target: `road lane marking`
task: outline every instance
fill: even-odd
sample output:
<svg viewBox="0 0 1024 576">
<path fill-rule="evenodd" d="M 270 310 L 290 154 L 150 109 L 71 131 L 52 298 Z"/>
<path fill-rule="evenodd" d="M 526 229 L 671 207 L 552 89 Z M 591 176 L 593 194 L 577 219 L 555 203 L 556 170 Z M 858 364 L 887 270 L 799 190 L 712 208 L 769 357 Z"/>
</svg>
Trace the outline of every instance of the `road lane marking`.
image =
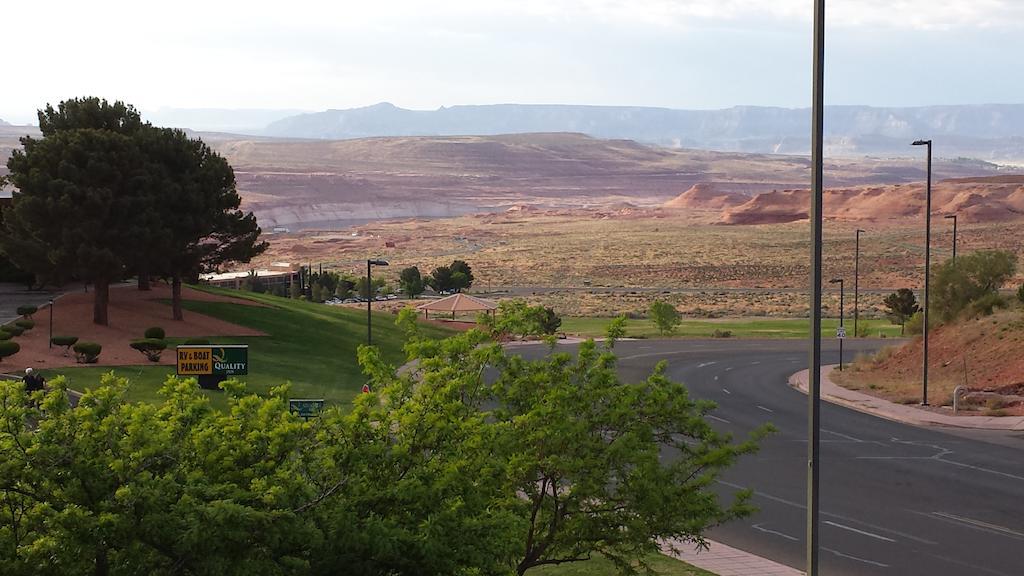
<svg viewBox="0 0 1024 576">
<path fill-rule="evenodd" d="M 713 365 L 717 363 L 717 361 L 711 361 L 709 362 L 705 362 L 698 364 L 697 368 L 703 368 L 707 366 Z"/>
<path fill-rule="evenodd" d="M 771 409 L 761 405 L 757 405 L 758 408 L 771 413 L 774 413 L 774 410 Z"/>
<path fill-rule="evenodd" d="M 725 394 L 730 395 L 731 395 L 731 392 L 727 389 L 723 388 L 722 390 Z"/>
<path fill-rule="evenodd" d="M 847 435 L 833 431 L 822 428 L 821 427 L 821 431 L 827 433 L 858 443 L 863 443 L 864 441 L 860 439 Z"/>
<path fill-rule="evenodd" d="M 756 365 L 760 364 L 760 361 L 755 361 L 751 362 L 751 365 Z"/>
<path fill-rule="evenodd" d="M 838 528 L 846 530 L 866 536 L 889 542 L 894 543 L 896 542 L 896 540 L 858 529 L 834 522 L 825 520 L 824 523 Z"/>
<path fill-rule="evenodd" d="M 799 541 L 799 538 L 794 537 L 784 533 L 769 529 L 765 528 L 760 524 L 751 525 L 753 529 L 769 534 L 776 535 L 789 540 L 794 541 Z"/>
<path fill-rule="evenodd" d="M 708 414 L 707 417 L 714 420 L 724 423 L 728 424 L 732 423 L 728 420 L 724 419 L 714 415 Z"/>
<path fill-rule="evenodd" d="M 955 461 L 944 458 L 945 456 L 955 453 L 951 449 L 936 445 L 920 442 L 906 441 L 902 441 L 895 437 L 890 439 L 891 443 L 921 447 L 932 448 L 938 452 L 931 456 L 859 456 L 855 459 L 876 460 L 931 460 L 982 472 L 1005 477 L 1013 480 L 1024 481 L 1024 477 L 1005 472 Z"/>
<path fill-rule="evenodd" d="M 960 523 L 986 531 L 995 533 L 1020 539 L 1024 539 L 1024 533 L 1019 532 L 1009 528 L 986 522 L 943 512 L 932 512 L 933 516 Z"/>
<path fill-rule="evenodd" d="M 715 375 L 714 378 L 715 381 L 719 380 L 719 376 L 717 375 Z"/>
<path fill-rule="evenodd" d="M 825 547 L 821 549 L 840 557 L 884 568 L 890 567 L 890 565 L 862 558 L 844 553 L 837 550 Z"/>
<path fill-rule="evenodd" d="M 725 371 L 730 371 L 734 368 L 731 366 L 725 368 Z"/>
<path fill-rule="evenodd" d="M 927 545 L 938 545 L 937 542 L 918 537 L 907 533 L 875 525 L 868 522 L 825 511 L 819 512 L 823 516 L 857 524 L 865 526 L 877 531 L 891 534 Z M 792 501 L 760 491 L 754 489 L 754 496 L 759 496 L 771 501 L 790 506 L 802 510 L 806 510 L 806 505 L 801 503 Z M 729 487 L 740 490 L 747 490 L 748 488 L 734 483 L 722 480 L 716 480 L 717 483 Z M 927 516 L 926 513 L 907 511 Z"/>
</svg>

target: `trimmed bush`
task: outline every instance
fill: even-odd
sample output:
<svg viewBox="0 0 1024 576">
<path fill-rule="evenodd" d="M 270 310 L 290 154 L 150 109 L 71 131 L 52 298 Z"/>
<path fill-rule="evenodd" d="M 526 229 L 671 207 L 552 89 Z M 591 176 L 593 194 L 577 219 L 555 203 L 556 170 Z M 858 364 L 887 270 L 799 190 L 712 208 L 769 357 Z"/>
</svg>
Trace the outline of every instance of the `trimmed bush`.
<svg viewBox="0 0 1024 576">
<path fill-rule="evenodd" d="M 16 342 L 8 340 L 4 341 L 0 341 L 0 362 L 5 358 L 13 355 L 20 351 L 20 345 Z"/>
<path fill-rule="evenodd" d="M 38 312 L 38 307 L 33 305 L 26 305 L 17 307 L 16 311 L 18 315 L 22 316 L 28 319 L 30 319 L 34 313 Z"/>
<path fill-rule="evenodd" d="M 151 338 L 147 338 L 139 340 L 133 341 L 130 346 L 144 355 L 152 362 L 158 362 L 163 351 L 166 349 L 167 345 L 165 341 L 161 339 Z"/>
<path fill-rule="evenodd" d="M 165 330 L 161 327 L 150 327 L 145 330 L 144 335 L 144 339 L 155 340 L 162 340 L 166 337 Z"/>
<path fill-rule="evenodd" d="M 208 345 L 211 343 L 209 339 L 205 338 L 190 338 L 184 341 L 184 345 Z"/>
<path fill-rule="evenodd" d="M 715 329 L 712 334 L 712 338 L 732 338 L 732 331 L 728 330 Z"/>
<path fill-rule="evenodd" d="M 4 330 L 0 330 L 0 341 L 4 341 L 9 340 L 14 336 L 12 334 Z"/>
<path fill-rule="evenodd" d="M 73 349 L 76 355 L 76 359 L 78 363 L 96 363 L 101 352 L 102 348 L 101 344 L 93 342 L 79 342 L 73 345 Z"/>
<path fill-rule="evenodd" d="M 30 330 L 35 327 L 35 322 L 30 319 L 25 318 L 19 319 L 14 321 L 13 324 L 25 330 Z"/>
<path fill-rule="evenodd" d="M 79 337 L 75 336 L 55 336 L 51 338 L 51 344 L 57 346 L 61 346 L 65 348 L 64 355 L 67 356 L 72 346 L 77 343 Z"/>
<path fill-rule="evenodd" d="M 0 328 L 4 331 L 14 336 L 22 336 L 24 329 L 16 325 L 12 324 L 8 324 L 1 327 Z"/>
</svg>

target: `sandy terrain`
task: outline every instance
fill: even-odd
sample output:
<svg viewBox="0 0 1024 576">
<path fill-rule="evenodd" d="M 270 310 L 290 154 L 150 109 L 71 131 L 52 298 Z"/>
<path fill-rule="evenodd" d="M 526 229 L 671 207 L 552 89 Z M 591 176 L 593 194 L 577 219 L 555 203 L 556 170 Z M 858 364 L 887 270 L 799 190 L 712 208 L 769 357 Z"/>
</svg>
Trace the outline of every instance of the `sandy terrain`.
<svg viewBox="0 0 1024 576">
<path fill-rule="evenodd" d="M 177 322 L 171 319 L 170 288 L 162 284 L 155 284 L 150 292 L 141 292 L 130 286 L 115 287 L 110 290 L 109 327 L 98 326 L 92 323 L 93 293 L 72 293 L 59 298 L 54 305 L 54 335 L 76 335 L 82 341 L 93 341 L 102 344 L 103 348 L 97 365 L 106 366 L 151 364 L 143 355 L 129 347 L 129 342 L 142 338 L 147 327 L 158 326 L 164 328 L 168 337 L 202 337 L 223 335 L 240 336 L 261 336 L 261 332 L 194 312 L 185 311 L 185 321 Z M 6 370 L 22 370 L 26 367 L 47 368 L 75 365 L 74 353 L 64 356 L 62 347 L 48 348 L 49 309 L 43 308 L 33 316 L 37 326 L 15 339 L 21 346 L 20 352 L 4 361 L 2 368 Z M 249 301 L 218 296 L 183 288 L 183 297 L 188 300 L 223 301 L 247 305 L 259 305 Z M 174 353 L 164 352 L 160 364 L 174 365 Z"/>
</svg>

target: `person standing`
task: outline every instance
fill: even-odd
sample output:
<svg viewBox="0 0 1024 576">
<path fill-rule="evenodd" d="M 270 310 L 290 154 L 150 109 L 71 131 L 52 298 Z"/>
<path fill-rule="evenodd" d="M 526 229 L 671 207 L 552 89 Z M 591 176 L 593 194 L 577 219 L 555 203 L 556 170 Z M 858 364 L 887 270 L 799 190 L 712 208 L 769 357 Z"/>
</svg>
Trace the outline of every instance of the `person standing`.
<svg viewBox="0 0 1024 576">
<path fill-rule="evenodd" d="M 25 369 L 25 374 L 22 381 L 25 383 L 26 391 L 31 392 L 43 390 L 45 382 L 43 376 L 33 371 L 31 367 Z"/>
</svg>

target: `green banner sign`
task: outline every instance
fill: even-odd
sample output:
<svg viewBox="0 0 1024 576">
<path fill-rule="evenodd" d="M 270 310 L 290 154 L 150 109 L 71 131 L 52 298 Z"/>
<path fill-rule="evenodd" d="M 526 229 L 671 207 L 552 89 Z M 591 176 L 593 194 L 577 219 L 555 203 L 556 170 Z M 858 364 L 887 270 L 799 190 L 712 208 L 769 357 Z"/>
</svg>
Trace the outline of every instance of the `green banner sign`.
<svg viewBox="0 0 1024 576">
<path fill-rule="evenodd" d="M 324 399 L 289 399 L 289 411 L 305 419 L 316 417 L 319 413 L 323 411 L 324 403 Z"/>
<path fill-rule="evenodd" d="M 248 345 L 181 345 L 176 347 L 177 357 L 177 376 L 223 376 L 248 375 Z"/>
</svg>

